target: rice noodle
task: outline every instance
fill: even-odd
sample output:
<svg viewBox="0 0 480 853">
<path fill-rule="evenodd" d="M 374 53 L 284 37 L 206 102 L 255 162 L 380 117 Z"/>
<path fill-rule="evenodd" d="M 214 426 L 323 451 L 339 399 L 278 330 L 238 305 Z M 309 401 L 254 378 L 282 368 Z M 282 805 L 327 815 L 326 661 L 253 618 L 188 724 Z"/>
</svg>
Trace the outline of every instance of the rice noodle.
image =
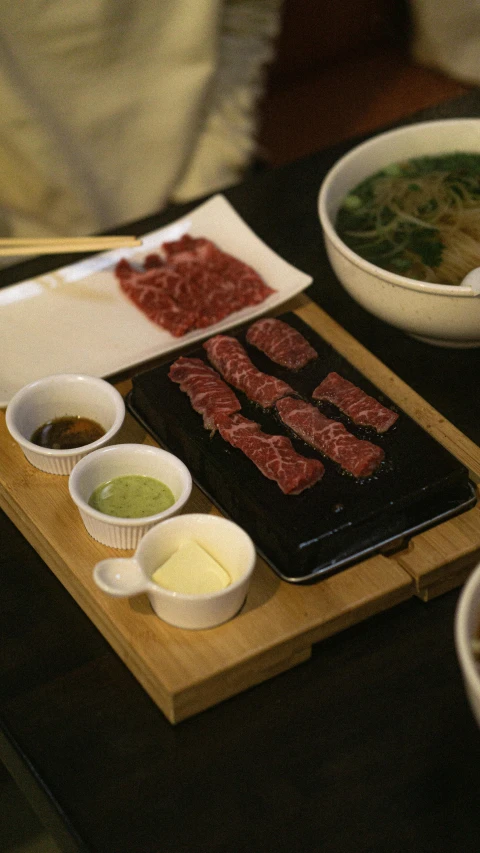
<svg viewBox="0 0 480 853">
<path fill-rule="evenodd" d="M 480 155 L 459 153 L 432 158 L 427 157 L 396 165 L 365 180 L 347 197 L 351 204 L 342 206 L 337 217 L 337 231 L 349 246 L 364 258 L 389 270 L 421 280 L 446 284 L 459 284 L 470 270 L 480 265 Z M 437 167 L 428 171 L 430 160 Z M 443 158 L 445 165 L 439 163 Z"/>
</svg>

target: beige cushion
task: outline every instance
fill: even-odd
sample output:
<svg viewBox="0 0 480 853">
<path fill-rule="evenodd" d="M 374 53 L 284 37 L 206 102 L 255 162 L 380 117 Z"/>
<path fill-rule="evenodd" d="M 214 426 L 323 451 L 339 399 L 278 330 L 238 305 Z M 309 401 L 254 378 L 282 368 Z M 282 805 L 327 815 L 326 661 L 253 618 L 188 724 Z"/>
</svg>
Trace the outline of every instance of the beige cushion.
<svg viewBox="0 0 480 853">
<path fill-rule="evenodd" d="M 157 212 L 171 199 L 188 200 L 235 182 L 255 150 L 255 106 L 263 84 L 262 70 L 272 51 L 272 40 L 278 29 L 281 0 L 93 0 L 71 3 L 60 0 L 24 0 L 20 3 L 0 0 L 4 49 L 0 56 L 0 231 L 21 236 L 92 233 Z"/>
</svg>

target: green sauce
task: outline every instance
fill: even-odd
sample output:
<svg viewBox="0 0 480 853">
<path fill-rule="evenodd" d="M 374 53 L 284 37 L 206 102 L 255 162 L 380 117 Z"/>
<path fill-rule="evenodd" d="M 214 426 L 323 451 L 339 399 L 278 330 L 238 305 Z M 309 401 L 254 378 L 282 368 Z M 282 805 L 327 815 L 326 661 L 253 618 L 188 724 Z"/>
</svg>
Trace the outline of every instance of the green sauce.
<svg viewBox="0 0 480 853">
<path fill-rule="evenodd" d="M 98 486 L 91 495 L 88 503 L 92 508 L 109 515 L 125 518 L 135 518 L 146 517 L 164 511 L 174 504 L 175 499 L 170 489 L 163 483 L 157 479 L 141 475 L 128 475 L 114 478 Z"/>
</svg>

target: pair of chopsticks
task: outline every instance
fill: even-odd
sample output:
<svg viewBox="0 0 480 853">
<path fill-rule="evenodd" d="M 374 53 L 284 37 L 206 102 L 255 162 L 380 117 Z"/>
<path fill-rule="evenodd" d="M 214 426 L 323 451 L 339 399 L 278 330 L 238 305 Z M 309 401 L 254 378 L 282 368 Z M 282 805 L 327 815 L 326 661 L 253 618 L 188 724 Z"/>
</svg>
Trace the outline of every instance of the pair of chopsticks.
<svg viewBox="0 0 480 853">
<path fill-rule="evenodd" d="M 142 244 L 141 240 L 133 236 L 119 236 L 78 237 L 48 238 L 0 238 L 0 256 L 36 255 L 81 252 L 91 252 L 138 246 Z"/>
</svg>

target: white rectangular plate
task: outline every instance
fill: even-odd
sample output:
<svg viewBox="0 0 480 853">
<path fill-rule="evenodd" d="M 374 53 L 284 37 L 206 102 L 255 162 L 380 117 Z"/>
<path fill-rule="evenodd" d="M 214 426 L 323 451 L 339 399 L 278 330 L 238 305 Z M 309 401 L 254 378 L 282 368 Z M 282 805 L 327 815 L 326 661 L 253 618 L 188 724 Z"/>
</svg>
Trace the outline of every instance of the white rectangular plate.
<svg viewBox="0 0 480 853">
<path fill-rule="evenodd" d="M 216 195 L 176 222 L 143 236 L 141 248 L 120 249 L 96 255 L 42 276 L 0 289 L 0 406 L 6 406 L 13 395 L 22 387 L 38 378 L 55 373 L 80 373 L 107 377 L 225 330 L 269 311 L 305 289 L 313 279 L 286 262 L 258 238 L 222 195 Z M 193 331 L 177 339 L 149 320 L 122 292 L 114 274 L 115 265 L 122 256 L 140 263 L 148 253 L 159 249 L 163 242 L 180 238 L 185 233 L 209 238 L 222 249 L 252 266 L 276 292 L 259 305 L 236 312 L 209 328 Z"/>
</svg>

